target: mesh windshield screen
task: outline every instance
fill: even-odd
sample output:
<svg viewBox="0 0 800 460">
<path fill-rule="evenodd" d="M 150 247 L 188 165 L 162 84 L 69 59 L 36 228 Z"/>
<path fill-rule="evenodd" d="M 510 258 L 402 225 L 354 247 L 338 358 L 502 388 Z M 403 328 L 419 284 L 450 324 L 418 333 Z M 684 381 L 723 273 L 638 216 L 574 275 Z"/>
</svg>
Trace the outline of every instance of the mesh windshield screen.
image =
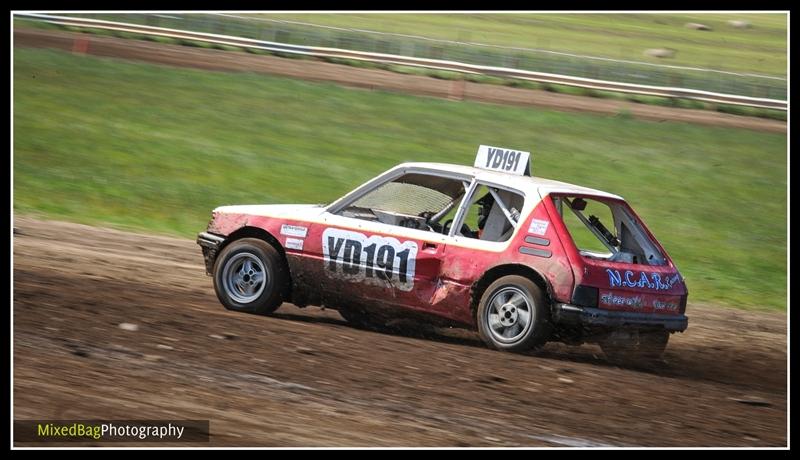
<svg viewBox="0 0 800 460">
<path fill-rule="evenodd" d="M 453 200 L 450 196 L 430 188 L 408 183 L 390 182 L 385 184 L 353 203 L 355 207 L 373 209 L 411 215 L 418 215 L 423 212 L 437 213 Z"/>
</svg>

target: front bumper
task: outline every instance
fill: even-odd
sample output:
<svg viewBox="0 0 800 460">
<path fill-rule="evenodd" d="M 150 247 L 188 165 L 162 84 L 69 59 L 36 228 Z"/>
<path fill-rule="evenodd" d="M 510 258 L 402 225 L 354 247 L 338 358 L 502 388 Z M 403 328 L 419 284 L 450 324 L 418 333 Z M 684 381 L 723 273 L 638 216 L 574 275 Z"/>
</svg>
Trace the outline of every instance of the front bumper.
<svg viewBox="0 0 800 460">
<path fill-rule="evenodd" d="M 653 313 L 641 313 L 604 310 L 598 308 L 584 307 L 561 303 L 554 306 L 553 317 L 554 321 L 561 324 L 608 327 L 618 328 L 623 327 L 644 327 L 648 328 L 661 327 L 668 331 L 684 331 L 688 326 L 688 318 L 684 314 L 676 315 L 668 315 Z"/>
<path fill-rule="evenodd" d="M 212 275 L 214 263 L 216 259 L 219 248 L 225 240 L 224 238 L 207 232 L 202 232 L 198 234 L 197 243 L 201 246 L 204 258 L 206 271 L 207 275 Z"/>
</svg>

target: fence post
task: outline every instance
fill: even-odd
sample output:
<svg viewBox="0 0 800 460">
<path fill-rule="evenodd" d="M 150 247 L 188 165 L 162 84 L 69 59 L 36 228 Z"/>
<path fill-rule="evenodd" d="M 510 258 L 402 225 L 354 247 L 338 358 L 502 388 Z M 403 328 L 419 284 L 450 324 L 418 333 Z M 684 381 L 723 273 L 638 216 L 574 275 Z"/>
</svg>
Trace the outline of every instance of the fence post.
<svg viewBox="0 0 800 460">
<path fill-rule="evenodd" d="M 462 101 L 464 97 L 465 88 L 466 80 L 462 78 L 460 79 L 452 80 L 451 88 L 450 92 L 449 99 Z"/>
<path fill-rule="evenodd" d="M 87 54 L 89 46 L 89 39 L 83 36 L 78 36 L 80 37 L 76 37 L 73 43 L 72 52 L 75 54 Z"/>
</svg>

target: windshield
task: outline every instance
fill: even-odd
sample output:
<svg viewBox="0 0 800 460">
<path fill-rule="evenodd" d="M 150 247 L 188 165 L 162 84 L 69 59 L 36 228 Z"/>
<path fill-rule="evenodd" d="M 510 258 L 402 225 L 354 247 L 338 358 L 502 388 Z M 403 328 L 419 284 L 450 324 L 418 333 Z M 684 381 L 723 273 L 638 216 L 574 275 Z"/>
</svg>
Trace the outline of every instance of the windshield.
<svg viewBox="0 0 800 460">
<path fill-rule="evenodd" d="M 425 212 L 436 213 L 453 201 L 452 197 L 431 188 L 409 183 L 390 182 L 381 186 L 352 204 L 352 207 L 398 213 L 409 215 L 419 215 Z"/>
<path fill-rule="evenodd" d="M 410 173 L 374 188 L 337 213 L 342 216 L 431 231 L 442 233 L 448 229 L 441 222 L 445 216 L 452 211 L 464 195 L 468 183 L 459 179 L 420 173 Z"/>
<path fill-rule="evenodd" d="M 643 225 L 623 203 L 586 197 L 556 196 L 552 200 L 561 215 L 562 219 L 581 255 L 587 258 L 634 264 L 653 265 L 663 265 L 667 262 L 660 250 L 644 229 Z"/>
</svg>

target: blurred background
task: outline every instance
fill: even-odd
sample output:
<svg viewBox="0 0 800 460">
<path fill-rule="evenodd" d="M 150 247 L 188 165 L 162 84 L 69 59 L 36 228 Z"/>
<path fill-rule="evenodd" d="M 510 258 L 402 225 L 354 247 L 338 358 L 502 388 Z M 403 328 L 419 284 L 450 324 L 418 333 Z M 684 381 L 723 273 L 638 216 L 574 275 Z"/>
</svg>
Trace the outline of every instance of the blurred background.
<svg viewBox="0 0 800 460">
<path fill-rule="evenodd" d="M 358 14 L 200 13 L 97 14 L 40 12 L 13 14 L 13 200 L 15 223 L 15 415 L 28 417 L 115 416 L 211 418 L 218 445 L 781 445 L 786 443 L 786 409 L 788 13 L 546 14 Z M 663 368 L 640 371 L 615 369 L 597 358 L 597 350 L 549 348 L 541 359 L 498 355 L 468 337 L 437 336 L 431 343 L 403 336 L 387 338 L 345 328 L 334 313 L 299 313 L 295 307 L 281 307 L 277 320 L 229 315 L 216 303 L 194 239 L 217 206 L 233 204 L 328 203 L 389 168 L 404 161 L 432 161 L 471 165 L 480 143 L 532 151 L 532 174 L 611 192 L 625 197 L 676 262 L 689 287 L 689 331 L 671 341 Z M 53 224 L 52 219 L 151 235 L 135 237 Z"/>
</svg>

